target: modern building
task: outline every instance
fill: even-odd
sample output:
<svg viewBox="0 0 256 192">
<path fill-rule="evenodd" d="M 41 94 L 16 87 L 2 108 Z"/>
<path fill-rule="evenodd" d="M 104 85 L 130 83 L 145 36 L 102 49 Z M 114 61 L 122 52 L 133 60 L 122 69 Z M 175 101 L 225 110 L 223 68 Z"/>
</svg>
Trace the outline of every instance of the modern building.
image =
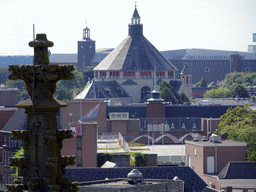
<svg viewBox="0 0 256 192">
<path fill-rule="evenodd" d="M 76 157 L 76 164 L 69 167 L 97 167 L 97 123 L 95 122 L 87 122 L 85 123 L 81 121 L 79 126 L 72 125 L 70 126 L 74 126 L 74 137 L 70 139 L 67 139 L 63 141 L 63 147 L 61 151 L 61 155 L 67 156 L 72 155 Z"/>
<path fill-rule="evenodd" d="M 220 136 L 215 135 L 213 134 L 208 140 L 205 136 L 202 140 L 196 138 L 192 141 L 185 141 L 185 153 L 186 165 L 192 168 L 209 186 L 213 186 L 217 189 L 220 190 L 223 188 L 219 182 L 216 178 L 219 174 L 229 162 L 234 161 L 246 162 L 246 148 L 248 144 L 229 140 L 220 140 Z"/>
</svg>

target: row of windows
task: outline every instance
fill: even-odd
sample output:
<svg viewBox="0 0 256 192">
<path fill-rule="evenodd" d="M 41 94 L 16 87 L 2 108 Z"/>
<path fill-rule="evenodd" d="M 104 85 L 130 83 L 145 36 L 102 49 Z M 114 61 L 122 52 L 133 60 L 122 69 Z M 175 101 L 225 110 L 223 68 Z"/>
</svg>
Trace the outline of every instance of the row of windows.
<svg viewBox="0 0 256 192">
<path fill-rule="evenodd" d="M 140 78 L 152 78 L 153 76 L 153 75 L 152 71 L 141 71 L 140 74 Z M 100 78 L 105 79 L 107 74 L 107 72 L 105 71 L 101 71 L 99 72 L 95 72 L 95 78 Z M 135 71 L 125 71 L 124 74 L 124 78 L 129 78 L 127 77 L 135 78 Z M 109 78 L 119 78 L 120 74 L 119 71 L 110 71 L 109 74 Z M 157 78 L 165 78 L 165 71 L 157 71 L 156 74 Z M 173 78 L 174 76 L 174 72 L 172 71 L 168 71 L 168 78 Z"/>
<path fill-rule="evenodd" d="M 5 186 L 7 184 L 11 184 L 13 180 L 13 177 L 10 175 L 13 173 L 8 172 L 4 172 L 3 179 L 3 185 Z"/>
<path fill-rule="evenodd" d="M 12 157 L 12 153 L 10 152 L 4 152 L 3 155 L 3 162 L 4 166 L 9 166 L 9 158 Z"/>
<path fill-rule="evenodd" d="M 20 140 L 15 140 L 11 139 L 11 135 L 9 133 L 6 137 L 6 142 L 7 140 L 6 145 L 9 147 L 16 147 L 20 148 L 22 145 L 22 141 Z"/>
</svg>

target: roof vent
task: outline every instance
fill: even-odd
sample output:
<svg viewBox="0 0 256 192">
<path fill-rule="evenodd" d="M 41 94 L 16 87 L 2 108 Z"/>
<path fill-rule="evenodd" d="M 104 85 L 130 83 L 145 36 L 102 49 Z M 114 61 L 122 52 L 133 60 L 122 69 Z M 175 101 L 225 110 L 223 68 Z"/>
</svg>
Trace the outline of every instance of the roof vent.
<svg viewBox="0 0 256 192">
<path fill-rule="evenodd" d="M 138 169 L 133 169 L 130 173 L 129 172 L 127 176 L 128 180 L 128 183 L 131 184 L 135 184 L 142 183 L 143 179 L 143 177 L 142 173 L 137 170 Z"/>
<path fill-rule="evenodd" d="M 175 180 L 182 180 L 177 176 L 176 176 L 172 179 Z"/>
<path fill-rule="evenodd" d="M 212 134 L 209 139 L 210 141 L 211 142 L 216 143 L 220 143 L 221 141 L 221 137 L 219 135 L 213 134 Z"/>
<path fill-rule="evenodd" d="M 194 141 L 198 141 L 199 134 L 198 133 L 194 133 L 192 134 L 193 140 Z"/>
<path fill-rule="evenodd" d="M 202 141 L 207 141 L 207 140 L 206 136 L 203 136 L 201 140 Z"/>
</svg>

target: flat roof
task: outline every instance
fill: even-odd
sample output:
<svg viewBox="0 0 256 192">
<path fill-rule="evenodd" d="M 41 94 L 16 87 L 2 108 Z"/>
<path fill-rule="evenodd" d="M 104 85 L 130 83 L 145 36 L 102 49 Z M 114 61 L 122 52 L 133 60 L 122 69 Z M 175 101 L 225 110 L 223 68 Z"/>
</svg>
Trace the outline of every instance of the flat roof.
<svg viewBox="0 0 256 192">
<path fill-rule="evenodd" d="M 95 188 L 93 187 L 98 188 L 136 188 L 139 186 L 145 186 L 158 184 L 165 183 L 172 183 L 177 182 L 176 180 L 158 179 L 144 179 L 142 183 L 133 184 L 129 184 L 127 178 L 118 178 L 114 179 L 108 179 L 104 180 L 92 181 L 87 182 L 79 183 L 79 188 L 88 188 L 86 187 Z M 178 180 L 179 183 L 182 180 Z"/>
<path fill-rule="evenodd" d="M 208 141 L 191 141 L 185 140 L 185 144 L 189 144 L 198 146 L 209 147 L 216 146 L 214 145 L 221 146 L 247 146 L 247 144 L 245 143 L 229 140 L 221 140 L 221 142 L 220 143 L 216 143 Z"/>
</svg>

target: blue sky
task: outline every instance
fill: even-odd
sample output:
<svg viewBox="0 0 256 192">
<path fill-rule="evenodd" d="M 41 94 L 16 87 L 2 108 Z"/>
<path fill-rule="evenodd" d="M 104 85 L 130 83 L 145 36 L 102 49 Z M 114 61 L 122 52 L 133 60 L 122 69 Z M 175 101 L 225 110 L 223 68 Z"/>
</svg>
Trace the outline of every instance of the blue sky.
<svg viewBox="0 0 256 192">
<path fill-rule="evenodd" d="M 63 0 L 40 0 L 0 0 L 0 21 L 1 25 L 0 38 L 0 55 L 33 55 L 33 49 L 28 46 L 28 42 L 33 40 L 33 24 L 35 24 L 35 29 L 36 33 L 46 33 L 49 40 L 53 41 L 55 45 L 50 49 L 52 53 L 77 53 L 77 43 L 82 37 L 82 31 L 86 24 L 91 30 L 91 38 L 96 41 L 96 49 L 105 48 L 114 48 L 128 35 L 128 28 L 134 9 L 135 1 L 127 0 L 75 0 L 71 1 Z M 199 48 L 242 51 L 246 51 L 249 44 L 256 44 L 252 42 L 252 33 L 256 33 L 256 0 L 182 0 L 178 1 L 170 0 L 137 0 L 137 7 L 144 29 L 144 36 L 160 51 L 177 49 L 192 48 Z"/>
</svg>

